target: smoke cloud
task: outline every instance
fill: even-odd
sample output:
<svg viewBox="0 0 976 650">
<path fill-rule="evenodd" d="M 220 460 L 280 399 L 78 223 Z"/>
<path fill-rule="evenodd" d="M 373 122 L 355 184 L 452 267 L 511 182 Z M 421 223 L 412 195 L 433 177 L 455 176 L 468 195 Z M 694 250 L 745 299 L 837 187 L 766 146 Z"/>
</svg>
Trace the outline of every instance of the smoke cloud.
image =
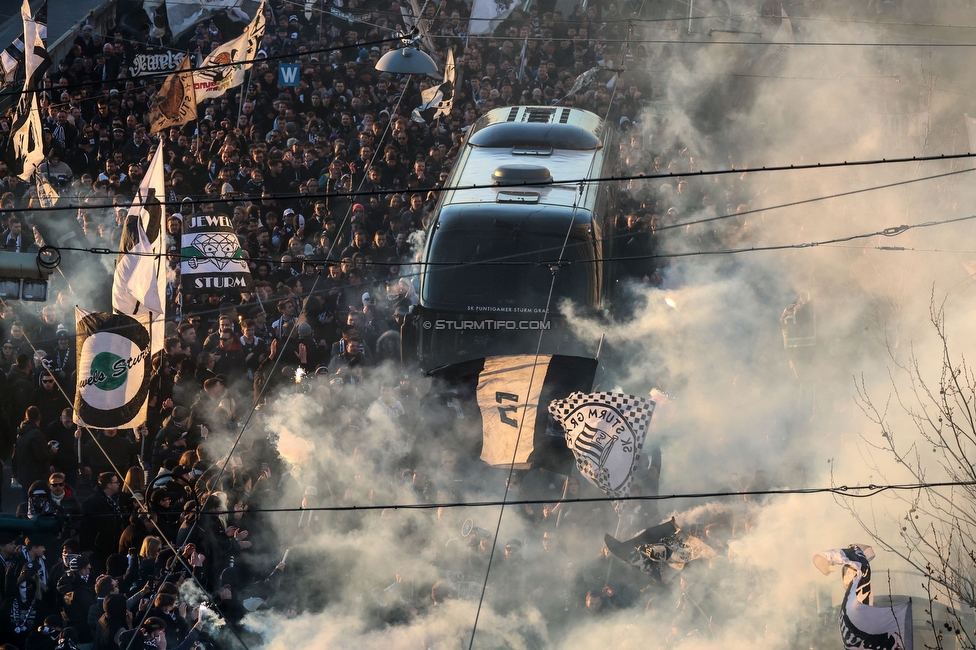
<svg viewBox="0 0 976 650">
<path fill-rule="evenodd" d="M 929 304 L 945 302 L 951 338 L 966 352 L 973 306 L 966 299 L 974 281 L 965 264 L 976 255 L 973 228 L 966 222 L 901 231 L 898 227 L 956 218 L 974 213 L 968 173 L 912 183 L 920 177 L 971 168 L 971 161 L 887 164 L 829 170 L 762 172 L 763 166 L 955 153 L 969 149 L 963 118 L 969 100 L 954 78 L 973 54 L 960 48 L 865 45 L 777 47 L 773 53 L 758 44 L 648 44 L 652 94 L 634 126 L 656 169 L 687 173 L 687 189 L 673 180 L 630 184 L 658 217 L 657 252 L 703 254 L 660 259 L 661 282 L 635 283 L 620 291 L 633 315 L 608 323 L 587 318 L 576 305 L 560 305 L 580 337 L 595 342 L 606 336 L 597 384 L 635 394 L 663 391 L 647 444 L 661 447 L 661 495 L 869 484 L 902 478 L 883 455 L 871 457 L 865 443 L 879 433 L 854 403 L 855 381 L 884 404 L 911 349 L 927 372 L 938 370 L 941 359 L 929 320 Z M 455 434 L 425 428 L 406 416 L 393 422 L 376 411 L 338 418 L 336 404 L 358 404 L 364 409 L 400 379 L 395 368 L 372 368 L 363 382 L 338 387 L 312 377 L 259 412 L 251 428 L 275 432 L 280 460 L 272 469 L 278 488 L 274 506 L 390 506 L 380 510 L 268 514 L 268 557 L 292 549 L 274 613 L 256 611 L 244 623 L 272 649 L 305 646 L 337 648 L 467 647 L 477 614 L 476 648 L 675 648 L 836 647 L 840 636 L 824 615 L 841 594 L 841 580 L 814 572 L 810 557 L 823 550 L 871 540 L 838 497 L 823 494 L 756 497 L 668 498 L 648 503 L 619 529 L 610 505 L 565 508 L 555 532 L 562 550 L 555 558 L 543 549 L 537 511 L 518 506 L 478 507 L 413 510 L 396 506 L 501 498 L 508 471 L 479 468 L 458 451 L 454 470 L 449 452 L 471 433 L 460 420 Z M 720 550 L 718 559 L 692 562 L 668 584 L 653 583 L 636 569 L 602 555 L 604 533 L 623 539 L 670 517 Z M 948 13 L 915 17 L 907 5 L 897 26 L 852 19 L 850 8 L 791 18 L 796 40 L 835 43 L 923 42 L 950 39 L 950 32 L 906 23 L 950 24 L 959 17 Z M 563 477 L 543 473 L 508 491 L 508 499 L 560 496 Z M 897 504 L 882 495 L 871 502 L 872 523 L 896 543 Z M 708 252 L 813 243 L 891 229 L 887 234 L 794 249 L 713 255 Z M 782 313 L 798 299 L 812 328 L 783 330 Z M 876 576 L 903 569 L 894 555 L 881 551 L 875 561 Z M 601 609 L 585 607 L 586 592 L 611 586 Z M 911 580 L 874 581 L 878 593 L 907 588 Z M 483 607 L 477 615 L 492 539 L 496 539 Z M 522 561 L 508 561 L 505 549 L 510 540 L 521 542 Z M 695 171 L 734 168 L 743 174 L 694 176 Z M 891 183 L 905 184 L 849 196 L 827 197 Z M 419 400 L 437 389 L 415 378 Z M 468 517 L 479 531 L 465 538 L 460 529 Z M 676 33 L 646 27 L 648 40 Z M 581 479 L 579 495 L 598 495 Z M 728 213 L 731 218 L 684 225 Z"/>
</svg>

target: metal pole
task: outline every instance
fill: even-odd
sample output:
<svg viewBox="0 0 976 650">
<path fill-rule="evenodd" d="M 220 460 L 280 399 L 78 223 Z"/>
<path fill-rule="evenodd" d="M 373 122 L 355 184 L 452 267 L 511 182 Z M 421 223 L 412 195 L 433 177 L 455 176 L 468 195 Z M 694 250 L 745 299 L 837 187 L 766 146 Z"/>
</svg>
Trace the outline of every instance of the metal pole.
<svg viewBox="0 0 976 650">
<path fill-rule="evenodd" d="M 687 34 L 691 35 L 692 27 L 692 16 L 693 12 L 694 0 L 689 0 L 689 8 L 688 21 Z"/>
</svg>

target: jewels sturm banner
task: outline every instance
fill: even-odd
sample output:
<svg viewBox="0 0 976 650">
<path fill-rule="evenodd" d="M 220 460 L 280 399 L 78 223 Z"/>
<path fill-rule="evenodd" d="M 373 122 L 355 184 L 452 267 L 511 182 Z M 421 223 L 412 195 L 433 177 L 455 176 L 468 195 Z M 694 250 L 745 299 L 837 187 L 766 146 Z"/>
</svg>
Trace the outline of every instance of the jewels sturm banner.
<svg viewBox="0 0 976 650">
<path fill-rule="evenodd" d="M 251 274 L 230 218 L 223 215 L 184 216 L 181 247 L 181 289 L 184 294 L 223 292 L 229 290 L 250 291 L 252 283 Z"/>
<path fill-rule="evenodd" d="M 100 429 L 136 427 L 145 421 L 151 374 L 151 353 L 148 314 L 134 316 L 93 312 L 76 307 L 78 366 L 74 417 L 77 424 Z"/>
</svg>

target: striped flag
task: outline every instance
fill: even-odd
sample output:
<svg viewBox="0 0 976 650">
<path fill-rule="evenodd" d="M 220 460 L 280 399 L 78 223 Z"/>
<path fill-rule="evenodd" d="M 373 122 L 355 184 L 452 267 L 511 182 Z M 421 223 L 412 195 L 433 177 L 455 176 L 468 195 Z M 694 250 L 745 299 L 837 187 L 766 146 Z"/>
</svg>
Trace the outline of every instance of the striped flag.
<svg viewBox="0 0 976 650">
<path fill-rule="evenodd" d="M 567 449 L 563 430 L 552 424 L 547 407 L 551 402 L 579 390 L 590 390 L 597 367 L 596 359 L 556 355 L 500 355 L 453 364 L 431 372 L 432 377 L 444 381 L 450 388 L 445 401 L 449 412 L 456 410 L 458 419 L 473 429 L 480 429 L 482 435 L 480 457 L 487 465 L 518 469 L 541 468 L 560 473 L 569 473 L 572 463 L 572 456 Z M 465 440 L 472 431 L 464 427 L 458 427 L 468 432 L 459 435 Z M 445 436 L 450 426 L 445 422 L 442 427 Z"/>
<path fill-rule="evenodd" d="M 419 122 L 430 122 L 442 116 L 449 116 L 453 108 L 453 102 L 455 91 L 456 68 L 453 51 L 451 48 L 448 52 L 443 81 L 441 84 L 425 89 L 421 93 L 422 104 L 411 114 L 411 120 Z"/>
<path fill-rule="evenodd" d="M 23 91 L 15 109 L 8 149 L 7 161 L 10 171 L 26 181 L 30 181 L 36 169 L 44 159 L 40 105 L 36 90 L 40 88 L 40 81 L 52 63 L 43 42 L 39 28 L 31 16 L 29 3 L 24 0 L 21 11 L 24 24 L 25 44 L 24 60 L 26 76 Z"/>
<path fill-rule="evenodd" d="M 883 648 L 889 650 L 913 650 L 913 631 L 912 602 L 873 607 L 870 561 L 875 556 L 870 546 L 859 544 L 853 544 L 847 548 L 825 551 L 813 556 L 814 565 L 825 575 L 829 575 L 832 566 L 842 566 L 844 582 L 846 590 L 839 617 L 841 637 L 846 649 L 851 650 L 870 648 Z"/>
<path fill-rule="evenodd" d="M 0 72 L 4 83 L 14 82 L 18 68 L 24 59 L 24 41 L 25 35 L 23 31 L 17 38 L 0 53 Z M 47 35 L 46 18 L 47 9 L 46 1 L 33 16 L 41 39 L 46 41 Z"/>
</svg>

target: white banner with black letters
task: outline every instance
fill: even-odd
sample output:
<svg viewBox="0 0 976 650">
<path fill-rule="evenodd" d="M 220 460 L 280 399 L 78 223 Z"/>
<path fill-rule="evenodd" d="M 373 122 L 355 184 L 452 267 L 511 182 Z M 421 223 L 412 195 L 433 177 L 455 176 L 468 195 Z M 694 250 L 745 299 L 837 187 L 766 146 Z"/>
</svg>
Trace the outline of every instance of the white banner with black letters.
<svg viewBox="0 0 976 650">
<path fill-rule="evenodd" d="M 184 294 L 223 292 L 230 290 L 250 291 L 252 278 L 231 219 L 223 215 L 184 216 L 181 246 L 181 289 Z"/>
<path fill-rule="evenodd" d="M 533 449 L 533 435 L 540 396 L 551 357 L 547 355 L 513 355 L 513 356 L 486 357 L 477 388 L 477 398 L 482 415 L 484 436 L 481 459 L 491 466 L 508 466 L 514 462 L 517 468 L 526 466 Z M 525 436 L 519 435 L 523 430 L 527 432 Z"/>
</svg>

